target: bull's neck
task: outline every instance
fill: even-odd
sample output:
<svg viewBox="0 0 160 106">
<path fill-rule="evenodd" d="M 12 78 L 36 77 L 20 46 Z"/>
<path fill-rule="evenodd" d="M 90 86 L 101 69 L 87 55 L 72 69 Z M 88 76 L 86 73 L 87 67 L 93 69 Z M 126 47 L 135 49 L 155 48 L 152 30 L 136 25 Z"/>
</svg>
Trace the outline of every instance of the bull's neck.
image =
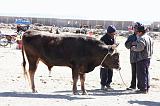
<svg viewBox="0 0 160 106">
<path fill-rule="evenodd" d="M 108 49 L 101 49 L 103 50 L 99 51 L 98 55 L 96 61 L 97 59 L 97 61 L 96 65 L 100 65 L 103 60 L 108 53 Z"/>
</svg>

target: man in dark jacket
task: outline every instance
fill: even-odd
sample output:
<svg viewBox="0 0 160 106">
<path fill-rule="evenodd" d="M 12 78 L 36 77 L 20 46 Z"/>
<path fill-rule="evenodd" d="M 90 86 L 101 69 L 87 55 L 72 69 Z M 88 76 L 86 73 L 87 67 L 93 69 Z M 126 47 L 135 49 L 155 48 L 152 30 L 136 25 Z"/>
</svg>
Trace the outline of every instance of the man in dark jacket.
<svg viewBox="0 0 160 106">
<path fill-rule="evenodd" d="M 128 49 L 130 49 L 130 59 L 131 67 L 132 75 L 131 84 L 129 88 L 127 88 L 127 90 L 131 90 L 136 89 L 136 72 L 137 74 L 136 67 L 136 62 L 137 62 L 136 58 L 137 60 L 136 53 L 135 51 L 131 51 L 131 49 L 130 48 L 135 45 L 131 44 L 137 40 L 136 34 L 138 26 L 142 25 L 138 22 L 136 22 L 134 26 L 134 34 L 130 35 L 126 41 L 125 43 L 125 47 Z"/>
<path fill-rule="evenodd" d="M 101 89 L 104 90 L 107 88 L 107 90 L 112 89 L 110 85 L 111 81 L 112 83 L 113 69 L 111 69 L 107 67 L 101 67 L 100 71 L 100 75 L 101 83 L 100 81 L 101 85 Z M 111 45 L 115 44 L 114 34 L 115 35 L 116 34 L 116 30 L 115 26 L 111 25 L 107 28 L 107 32 L 100 40 L 106 44 L 107 45 Z"/>
</svg>

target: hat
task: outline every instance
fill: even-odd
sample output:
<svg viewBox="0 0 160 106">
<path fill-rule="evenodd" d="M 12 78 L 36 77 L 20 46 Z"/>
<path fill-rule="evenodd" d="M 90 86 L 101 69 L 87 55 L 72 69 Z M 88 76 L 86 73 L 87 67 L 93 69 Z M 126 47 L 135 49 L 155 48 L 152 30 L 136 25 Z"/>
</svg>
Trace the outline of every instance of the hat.
<svg viewBox="0 0 160 106">
<path fill-rule="evenodd" d="M 107 33 L 111 33 L 116 32 L 116 30 L 115 26 L 111 25 L 109 27 L 108 25 L 107 32 Z"/>
<path fill-rule="evenodd" d="M 136 28 L 142 25 L 140 22 L 136 22 L 134 26 L 134 28 Z"/>
<path fill-rule="evenodd" d="M 140 32 L 145 32 L 146 30 L 144 26 L 145 25 L 141 25 L 137 27 L 137 31 Z"/>
</svg>

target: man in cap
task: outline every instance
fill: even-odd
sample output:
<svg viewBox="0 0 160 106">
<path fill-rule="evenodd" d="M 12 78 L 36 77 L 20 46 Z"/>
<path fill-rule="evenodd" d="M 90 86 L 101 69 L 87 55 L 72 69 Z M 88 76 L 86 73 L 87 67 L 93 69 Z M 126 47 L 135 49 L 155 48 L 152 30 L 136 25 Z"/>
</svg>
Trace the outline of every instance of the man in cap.
<svg viewBox="0 0 160 106">
<path fill-rule="evenodd" d="M 107 88 L 107 90 L 112 90 L 111 86 L 110 85 L 112 81 L 113 71 L 113 69 L 111 69 L 108 67 L 101 67 L 100 71 L 100 75 L 101 83 L 100 81 L 101 85 L 101 89 L 104 90 Z M 111 25 L 109 27 L 108 25 L 107 32 L 100 40 L 106 44 L 107 45 L 111 45 L 115 44 L 115 40 L 116 30 L 115 26 Z"/>
<path fill-rule="evenodd" d="M 136 55 L 136 59 L 137 57 L 136 62 L 137 60 L 136 64 L 137 76 L 137 80 L 138 84 L 137 85 L 139 90 L 135 91 L 138 93 L 146 93 L 144 94 L 148 93 L 149 87 L 150 87 L 149 84 L 149 72 L 150 60 L 152 56 L 153 52 L 153 41 L 151 37 L 146 33 L 146 30 L 144 26 L 142 25 L 140 26 L 138 26 L 137 31 L 137 39 L 135 43 L 134 41 L 134 45 L 131 47 L 131 51 L 132 51 L 136 52 L 137 56 Z"/>
<path fill-rule="evenodd" d="M 137 62 L 136 58 L 137 60 L 136 56 L 136 52 L 135 51 L 131 51 L 131 47 L 133 46 L 133 41 L 134 43 L 137 39 L 136 34 L 137 34 L 137 30 L 138 26 L 142 25 L 138 22 L 136 22 L 133 28 L 134 32 L 131 36 L 130 34 L 125 43 L 125 47 L 128 49 L 130 49 L 130 58 L 131 68 L 132 74 L 131 85 L 130 85 L 128 89 L 127 87 L 127 90 L 131 90 L 136 89 L 136 72 L 137 74 L 136 67 L 136 62 Z"/>
</svg>

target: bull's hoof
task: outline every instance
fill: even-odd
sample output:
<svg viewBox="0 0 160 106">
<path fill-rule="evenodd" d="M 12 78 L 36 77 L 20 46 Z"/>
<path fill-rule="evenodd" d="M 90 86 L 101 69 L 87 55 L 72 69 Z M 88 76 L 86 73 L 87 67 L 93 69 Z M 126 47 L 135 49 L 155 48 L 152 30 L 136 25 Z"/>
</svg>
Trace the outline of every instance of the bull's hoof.
<svg viewBox="0 0 160 106">
<path fill-rule="evenodd" d="M 81 94 L 84 95 L 88 95 L 87 91 L 85 91 Z"/>
<path fill-rule="evenodd" d="M 38 93 L 38 91 L 37 90 L 33 90 L 32 93 Z"/>
<path fill-rule="evenodd" d="M 73 95 L 81 95 L 77 92 L 73 92 Z"/>
</svg>

